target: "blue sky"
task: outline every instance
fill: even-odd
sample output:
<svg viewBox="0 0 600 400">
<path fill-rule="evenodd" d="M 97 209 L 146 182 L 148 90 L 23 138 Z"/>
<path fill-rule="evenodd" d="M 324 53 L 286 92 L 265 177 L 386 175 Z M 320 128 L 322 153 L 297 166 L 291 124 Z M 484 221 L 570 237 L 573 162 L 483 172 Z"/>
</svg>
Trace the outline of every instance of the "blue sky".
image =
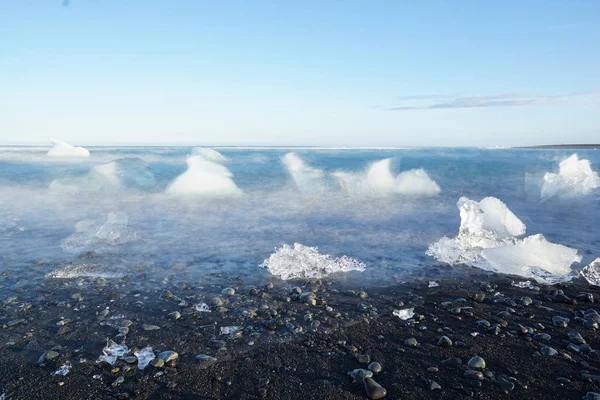
<svg viewBox="0 0 600 400">
<path fill-rule="evenodd" d="M 315 1 L 289 2 L 285 1 L 115 0 L 0 0 L 0 143 L 45 143 L 50 136 L 77 144 L 300 145 L 335 146 L 484 146 L 553 143 L 600 142 L 600 1 Z"/>
</svg>

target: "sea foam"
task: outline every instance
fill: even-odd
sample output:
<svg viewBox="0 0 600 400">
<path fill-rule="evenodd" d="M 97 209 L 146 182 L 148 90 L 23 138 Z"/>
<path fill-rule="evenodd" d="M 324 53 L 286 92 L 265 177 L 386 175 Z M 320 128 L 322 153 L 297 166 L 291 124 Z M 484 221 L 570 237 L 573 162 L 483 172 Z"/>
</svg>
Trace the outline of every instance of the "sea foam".
<svg viewBox="0 0 600 400">
<path fill-rule="evenodd" d="M 53 139 L 49 139 L 54 146 L 48 151 L 47 156 L 54 157 L 89 157 L 90 153 L 86 148 L 82 147 L 76 147 L 64 142 Z"/>
<path fill-rule="evenodd" d="M 465 264 L 492 271 L 519 275 L 535 279 L 539 282 L 548 284 L 572 279 L 571 265 L 582 260 L 576 250 L 565 246 L 549 242 L 540 234 L 518 239 L 526 233 L 526 226 L 508 208 L 502 201 L 493 197 L 488 197 L 479 202 L 463 197 L 456 203 L 460 211 L 461 221 L 458 235 L 453 238 L 444 237 L 430 245 L 426 253 L 439 261 L 452 265 Z"/>
<path fill-rule="evenodd" d="M 227 161 L 227 158 L 217 151 L 213 149 L 209 148 L 200 147 L 196 147 L 192 149 L 191 154 L 193 156 L 200 156 L 205 159 L 210 161 L 219 162 L 223 162 Z"/>
<path fill-rule="evenodd" d="M 541 190 L 541 199 L 544 201 L 552 198 L 565 199 L 572 199 L 587 196 L 593 193 L 596 189 L 600 188 L 600 177 L 597 172 L 593 171 L 589 160 L 585 159 L 579 159 L 576 153 L 559 163 L 559 173 L 547 172 L 543 178 L 543 184 Z"/>
<path fill-rule="evenodd" d="M 271 256 L 262 263 L 259 267 L 267 268 L 272 275 L 278 276 L 284 280 L 292 279 L 323 278 L 333 273 L 339 272 L 360 271 L 365 271 L 365 264 L 345 255 L 339 258 L 333 258 L 329 255 L 319 253 L 318 248 L 305 246 L 298 243 L 294 243 L 294 247 L 285 244 L 274 252 Z"/>
<path fill-rule="evenodd" d="M 188 169 L 178 177 L 167 187 L 166 192 L 170 194 L 188 196 L 195 196 L 211 198 L 216 198 L 237 197 L 243 194 L 242 190 L 238 188 L 232 178 L 233 174 L 224 166 L 214 161 L 217 156 L 213 153 L 221 154 L 213 150 L 214 153 L 210 152 L 200 152 L 204 155 L 193 155 L 187 158 Z"/>
</svg>

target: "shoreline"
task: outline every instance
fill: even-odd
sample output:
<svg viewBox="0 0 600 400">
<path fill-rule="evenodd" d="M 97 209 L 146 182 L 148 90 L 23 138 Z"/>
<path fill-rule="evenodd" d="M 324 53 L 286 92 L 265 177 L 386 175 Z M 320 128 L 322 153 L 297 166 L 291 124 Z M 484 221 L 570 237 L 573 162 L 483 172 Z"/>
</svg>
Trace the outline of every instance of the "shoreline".
<svg viewBox="0 0 600 400">
<path fill-rule="evenodd" d="M 368 399 L 362 384 L 354 383 L 348 372 L 378 361 L 383 370 L 372 378 L 387 390 L 387 399 L 464 398 L 504 399 L 508 396 L 521 399 L 580 399 L 588 392 L 600 392 L 600 370 L 598 362 L 600 341 L 590 317 L 575 319 L 595 309 L 600 314 L 598 303 L 600 289 L 581 280 L 538 290 L 511 285 L 518 277 L 475 271 L 460 277 L 434 280 L 439 286 L 429 287 L 429 279 L 385 287 L 351 288 L 330 279 L 288 282 L 276 280 L 261 286 L 246 285 L 240 277 L 209 276 L 200 284 L 149 282 L 145 289 L 129 279 L 85 279 L 51 280 L 31 293 L 6 293 L 0 318 L 0 392 L 7 400 L 20 398 L 103 399 L 125 398 L 278 399 Z M 162 366 L 149 365 L 141 371 L 134 358 L 117 359 L 114 365 L 97 361 L 109 339 L 125 344 L 132 352 L 150 345 L 155 352 L 174 351 L 179 355 Z M 483 376 L 466 363 L 475 355 L 484 358 L 486 365 Z M 393 315 L 393 311 L 414 308 L 415 316 L 405 321 Z M 567 327 L 554 326 L 553 317 L 570 318 Z M 212 312 L 199 312 L 196 305 L 206 302 Z M 437 345 L 441 336 L 449 337 L 451 346 Z M 68 363 L 72 366 L 66 375 L 54 374 Z M 222 333 L 223 327 L 241 327 L 238 332 Z M 540 355 L 550 347 L 558 353 L 552 356 Z"/>
</svg>

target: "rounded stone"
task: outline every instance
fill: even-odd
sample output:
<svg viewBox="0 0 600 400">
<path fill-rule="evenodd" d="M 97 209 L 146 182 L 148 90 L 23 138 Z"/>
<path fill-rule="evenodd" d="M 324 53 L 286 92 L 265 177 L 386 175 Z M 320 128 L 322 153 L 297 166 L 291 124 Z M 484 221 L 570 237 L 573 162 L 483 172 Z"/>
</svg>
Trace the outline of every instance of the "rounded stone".
<svg viewBox="0 0 600 400">
<path fill-rule="evenodd" d="M 235 289 L 229 287 L 222 290 L 221 294 L 227 296 L 231 296 L 235 295 Z"/>
<path fill-rule="evenodd" d="M 481 357 L 477 356 L 473 356 L 468 362 L 469 367 L 477 369 L 485 369 L 486 365 L 486 364 L 485 360 Z"/>
<path fill-rule="evenodd" d="M 453 343 L 451 339 L 449 337 L 445 336 L 441 336 L 437 343 L 438 346 L 443 347 L 451 347 Z"/>
<path fill-rule="evenodd" d="M 406 339 L 404 343 L 407 346 L 414 347 L 418 346 L 418 343 L 416 339 L 414 338 L 408 338 L 410 339 Z"/>
<path fill-rule="evenodd" d="M 377 362 L 373 362 L 368 365 L 368 369 L 374 373 L 375 374 L 377 374 L 381 372 L 382 371 L 382 367 L 380 363 Z"/>
<path fill-rule="evenodd" d="M 371 378 L 366 378 L 363 380 L 365 391 L 368 397 L 373 400 L 380 399 L 384 398 L 387 394 L 387 390 L 380 385 L 374 380 Z"/>
</svg>

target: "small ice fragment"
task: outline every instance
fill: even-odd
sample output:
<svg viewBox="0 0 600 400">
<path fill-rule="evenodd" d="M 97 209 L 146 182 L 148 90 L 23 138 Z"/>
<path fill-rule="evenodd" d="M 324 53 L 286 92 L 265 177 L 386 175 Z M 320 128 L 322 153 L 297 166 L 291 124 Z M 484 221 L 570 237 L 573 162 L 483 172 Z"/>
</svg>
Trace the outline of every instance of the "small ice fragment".
<svg viewBox="0 0 600 400">
<path fill-rule="evenodd" d="M 582 277 L 584 277 L 589 284 L 595 286 L 600 286 L 600 257 L 591 262 L 588 266 L 584 267 L 580 273 Z"/>
<path fill-rule="evenodd" d="M 267 268 L 272 275 L 279 276 L 282 280 L 297 279 L 323 278 L 333 273 L 347 272 L 352 271 L 364 271 L 366 267 L 364 263 L 345 255 L 335 259 L 331 255 L 319 253 L 318 248 L 306 246 L 295 242 L 293 247 L 284 244 L 258 267 Z"/>
<path fill-rule="evenodd" d="M 535 290 L 536 290 L 540 289 L 536 286 L 532 284 L 530 280 L 528 280 L 526 281 L 517 282 L 513 281 L 512 280 L 511 285 L 515 287 L 524 288 Z"/>
<path fill-rule="evenodd" d="M 70 371 L 72 366 L 69 360 L 66 363 L 61 366 L 58 370 L 54 371 L 53 375 L 59 375 L 66 376 Z"/>
<path fill-rule="evenodd" d="M 210 312 L 210 307 L 205 303 L 200 303 L 195 306 L 195 310 L 199 312 Z"/>
<path fill-rule="evenodd" d="M 82 364 L 87 362 L 87 359 L 83 358 L 80 358 L 79 363 Z"/>
<path fill-rule="evenodd" d="M 397 310 L 393 310 L 393 315 L 403 320 L 407 320 L 413 317 L 414 315 L 414 308 L 406 308 L 408 309 Z"/>
<path fill-rule="evenodd" d="M 471 336 L 475 337 L 479 335 L 481 333 L 477 332 L 473 332 L 472 331 Z"/>
<path fill-rule="evenodd" d="M 116 343 L 112 340 L 109 340 L 106 346 L 103 350 L 103 354 L 99 357 L 98 362 L 104 361 L 112 365 L 114 364 L 117 358 L 129 353 L 130 349 L 126 345 L 122 344 L 120 345 Z"/>
<path fill-rule="evenodd" d="M 145 368 L 155 357 L 155 355 L 151 347 L 148 346 L 134 353 L 138 360 L 138 368 L 141 370 L 145 369 Z"/>
<path fill-rule="evenodd" d="M 441 285 L 438 282 L 434 281 L 429 281 L 428 287 L 438 287 Z"/>
<path fill-rule="evenodd" d="M 154 376 L 154 377 L 158 377 L 163 375 L 164 373 L 164 371 L 161 371 L 157 372 Z"/>
<path fill-rule="evenodd" d="M 225 327 L 221 327 L 220 330 L 220 334 L 223 335 L 229 335 L 234 334 L 242 330 L 242 327 L 240 326 L 229 326 Z"/>
</svg>

